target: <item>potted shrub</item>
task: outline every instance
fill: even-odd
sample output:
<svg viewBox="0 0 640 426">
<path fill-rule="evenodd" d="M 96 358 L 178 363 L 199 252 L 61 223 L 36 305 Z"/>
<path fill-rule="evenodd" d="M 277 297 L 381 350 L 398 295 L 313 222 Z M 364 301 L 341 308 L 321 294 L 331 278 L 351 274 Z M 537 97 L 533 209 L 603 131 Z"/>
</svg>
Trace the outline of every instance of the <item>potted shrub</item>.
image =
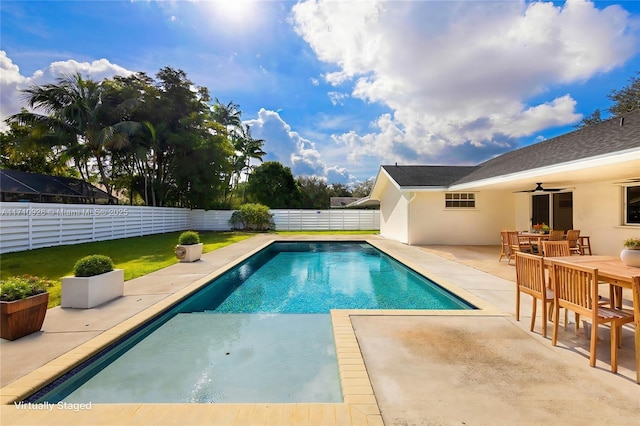
<svg viewBox="0 0 640 426">
<path fill-rule="evenodd" d="M 123 295 L 124 287 L 124 271 L 121 269 L 115 269 L 112 260 L 107 256 L 96 254 L 83 257 L 77 261 L 74 267 L 74 276 L 63 277 L 62 282 L 62 288 L 61 307 L 74 308 L 91 308 L 121 296 Z"/>
<path fill-rule="evenodd" d="M 629 266 L 640 267 L 640 238 L 630 238 L 625 240 L 623 244 L 625 248 L 621 251 L 620 256 L 621 260 L 625 265 Z"/>
<path fill-rule="evenodd" d="M 0 281 L 0 338 L 14 340 L 40 330 L 44 321 L 47 310 L 49 295 L 46 289 L 52 285 L 51 281 L 33 276 L 26 275 L 17 277 L 11 277 Z"/>
<path fill-rule="evenodd" d="M 181 233 L 178 239 L 178 244 L 175 248 L 175 253 L 180 262 L 193 262 L 199 260 L 201 257 L 203 249 L 203 243 L 200 242 L 200 238 L 198 233 L 194 231 L 186 231 Z"/>
</svg>

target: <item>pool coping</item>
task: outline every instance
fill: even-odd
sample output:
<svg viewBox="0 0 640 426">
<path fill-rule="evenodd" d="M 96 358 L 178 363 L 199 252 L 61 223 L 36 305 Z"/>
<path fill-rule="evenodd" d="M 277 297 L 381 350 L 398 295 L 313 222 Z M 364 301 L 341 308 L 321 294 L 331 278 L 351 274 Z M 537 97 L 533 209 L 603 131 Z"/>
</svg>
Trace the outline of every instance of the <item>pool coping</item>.
<svg viewBox="0 0 640 426">
<path fill-rule="evenodd" d="M 170 295 L 95 337 L 0 389 L 0 408 L 4 420 L 25 421 L 27 416 L 31 422 L 46 414 L 46 422 L 50 424 L 54 412 L 56 421 L 90 422 L 98 424 L 94 416 L 104 414 L 104 418 L 117 423 L 134 423 L 160 421 L 165 423 L 175 416 L 175 420 L 192 419 L 197 423 L 215 416 L 217 424 L 296 424 L 321 423 L 341 425 L 383 425 L 382 417 L 351 320 L 352 316 L 374 315 L 379 316 L 397 315 L 410 316 L 436 315 L 441 316 L 495 316 L 509 316 L 492 305 L 397 253 L 388 252 L 379 239 L 353 236 L 350 241 L 365 241 L 386 254 L 426 277 L 475 306 L 475 310 L 373 310 L 339 309 L 331 310 L 332 325 L 335 341 L 343 403 L 269 403 L 163 404 L 141 403 L 119 404 L 93 404 L 87 409 L 62 405 L 22 406 L 16 405 L 22 400 L 56 379 L 135 329 L 154 318 L 168 308 L 201 288 L 209 282 L 273 243 L 280 241 L 293 242 L 293 238 L 280 238 L 276 237 Z"/>
</svg>

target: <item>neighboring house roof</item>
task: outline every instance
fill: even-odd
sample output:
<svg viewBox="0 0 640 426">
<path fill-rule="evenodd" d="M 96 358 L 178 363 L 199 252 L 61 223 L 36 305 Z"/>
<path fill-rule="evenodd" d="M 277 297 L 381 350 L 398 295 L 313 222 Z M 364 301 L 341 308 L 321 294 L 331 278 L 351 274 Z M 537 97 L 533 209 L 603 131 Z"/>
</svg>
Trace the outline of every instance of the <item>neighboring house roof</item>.
<svg viewBox="0 0 640 426">
<path fill-rule="evenodd" d="M 117 203 L 117 198 L 110 195 L 96 187 L 79 179 L 46 175 L 15 170 L 4 169 L 0 169 L 0 192 L 3 194 L 15 194 L 33 201 L 53 201 L 52 197 L 57 197 L 64 201 L 71 203 L 82 203 L 91 202 L 95 200 L 101 200 L 113 203 Z"/>
<path fill-rule="evenodd" d="M 343 208 L 354 202 L 359 200 L 361 198 L 357 197 L 330 197 L 330 207 L 333 208 Z"/>
<path fill-rule="evenodd" d="M 635 153 L 640 147 L 640 109 L 574 131 L 560 136 L 508 152 L 476 166 L 438 166 L 418 165 L 410 166 L 386 165 L 380 166 L 398 186 L 406 190 L 411 188 L 448 187 L 491 179 L 564 164 L 592 159 L 627 151 L 632 151 L 640 160 L 640 155 Z M 636 173 L 640 176 L 640 170 Z"/>
</svg>

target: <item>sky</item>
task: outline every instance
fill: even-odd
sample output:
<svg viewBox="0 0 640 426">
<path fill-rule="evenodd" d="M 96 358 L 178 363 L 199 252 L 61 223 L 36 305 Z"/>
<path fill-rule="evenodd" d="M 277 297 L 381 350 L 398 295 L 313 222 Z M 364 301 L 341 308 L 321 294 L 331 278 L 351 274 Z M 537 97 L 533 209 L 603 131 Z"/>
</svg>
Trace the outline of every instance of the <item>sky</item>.
<svg viewBox="0 0 640 426">
<path fill-rule="evenodd" d="M 246 0 L 194 1 L 112 0 L 92 1 L 0 1 L 0 121 L 26 106 L 20 91 L 32 85 L 51 83 L 63 75 L 77 73 L 95 80 L 142 71 L 153 77 L 163 66 L 183 70 L 196 86 L 207 87 L 213 99 L 237 104 L 254 138 L 264 139 L 265 161 L 278 161 L 290 168 L 295 176 L 318 176 L 330 183 L 354 184 L 375 177 L 382 164 L 476 165 L 497 155 L 572 131 L 577 123 L 597 109 L 604 112 L 612 104 L 607 95 L 628 85 L 640 69 L 640 0 L 596 1 L 456 0 L 390 1 L 258 1 Z"/>
</svg>

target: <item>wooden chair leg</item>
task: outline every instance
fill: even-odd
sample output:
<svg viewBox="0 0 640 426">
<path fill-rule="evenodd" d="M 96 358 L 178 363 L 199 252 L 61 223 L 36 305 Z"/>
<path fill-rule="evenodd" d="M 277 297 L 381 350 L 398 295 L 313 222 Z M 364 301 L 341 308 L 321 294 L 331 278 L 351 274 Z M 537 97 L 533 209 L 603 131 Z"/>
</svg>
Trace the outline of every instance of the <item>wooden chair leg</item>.
<svg viewBox="0 0 640 426">
<path fill-rule="evenodd" d="M 541 301 L 542 305 L 542 334 L 545 339 L 547 336 L 547 326 L 548 318 L 547 313 L 546 304 L 544 300 Z"/>
<path fill-rule="evenodd" d="M 618 350 L 619 332 L 622 327 L 612 324 L 611 327 L 611 373 L 617 373 L 617 354 Z"/>
<path fill-rule="evenodd" d="M 598 324 L 596 323 L 597 324 L 592 323 L 591 326 L 591 331 L 590 354 L 590 365 L 591 367 L 595 367 L 596 363 L 597 341 L 598 329 Z M 616 345 L 614 341 L 613 346 L 615 346 Z"/>
<path fill-rule="evenodd" d="M 558 322 L 557 320 L 553 322 L 552 343 L 553 346 L 556 346 L 557 341 L 558 329 Z M 559 313 L 559 307 L 554 302 L 554 318 L 558 319 Z"/>
<path fill-rule="evenodd" d="M 533 332 L 535 324 L 536 314 L 537 316 L 537 299 L 534 297 L 532 297 L 533 302 L 532 303 L 532 314 L 531 318 L 530 331 L 532 331 Z"/>
</svg>

